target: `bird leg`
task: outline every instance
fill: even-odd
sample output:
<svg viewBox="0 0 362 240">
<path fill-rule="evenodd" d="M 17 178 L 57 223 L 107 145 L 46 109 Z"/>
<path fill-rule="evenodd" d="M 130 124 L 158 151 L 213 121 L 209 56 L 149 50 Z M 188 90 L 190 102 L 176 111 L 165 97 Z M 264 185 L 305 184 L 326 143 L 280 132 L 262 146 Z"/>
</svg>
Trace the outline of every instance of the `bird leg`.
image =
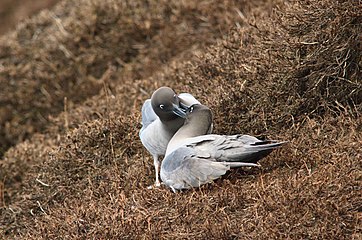
<svg viewBox="0 0 362 240">
<path fill-rule="evenodd" d="M 155 178 L 156 178 L 155 182 L 155 186 L 158 187 L 160 186 L 159 175 L 159 171 L 160 161 L 158 160 L 158 156 L 154 156 L 154 160 L 155 174 Z"/>
<path fill-rule="evenodd" d="M 160 161 L 158 160 L 158 156 L 156 155 L 153 156 L 154 160 L 155 175 L 155 179 L 156 179 L 154 184 L 149 186 L 148 189 L 152 189 L 154 187 L 160 187 L 161 183 L 160 185 L 159 176 L 159 171 Z"/>
</svg>

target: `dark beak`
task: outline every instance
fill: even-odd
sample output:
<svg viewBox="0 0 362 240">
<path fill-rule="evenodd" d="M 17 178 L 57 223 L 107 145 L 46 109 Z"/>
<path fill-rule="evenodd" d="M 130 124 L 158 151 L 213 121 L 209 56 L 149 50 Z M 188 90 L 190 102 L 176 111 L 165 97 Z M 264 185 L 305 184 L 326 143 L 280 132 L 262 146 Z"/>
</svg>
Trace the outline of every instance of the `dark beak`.
<svg viewBox="0 0 362 240">
<path fill-rule="evenodd" d="M 186 115 L 185 110 L 184 110 L 179 106 L 175 104 L 173 104 L 173 108 L 172 112 L 178 116 L 182 118 L 186 118 Z"/>
</svg>

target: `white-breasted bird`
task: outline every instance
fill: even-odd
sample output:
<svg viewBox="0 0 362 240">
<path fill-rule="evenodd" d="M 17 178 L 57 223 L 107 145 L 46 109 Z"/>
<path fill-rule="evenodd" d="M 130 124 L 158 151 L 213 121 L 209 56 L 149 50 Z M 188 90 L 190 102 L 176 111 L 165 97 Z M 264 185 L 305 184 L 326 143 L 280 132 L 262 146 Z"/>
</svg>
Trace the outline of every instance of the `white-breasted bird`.
<svg viewBox="0 0 362 240">
<path fill-rule="evenodd" d="M 185 113 L 186 109 L 194 104 L 199 104 L 201 103 L 190 94 L 186 93 L 176 94 L 170 87 L 162 87 L 153 92 L 151 99 L 146 100 L 142 107 L 142 127 L 139 134 L 142 143 L 151 154 L 153 156 L 155 171 L 155 186 L 160 186 L 159 177 L 159 157 L 164 156 L 169 142 L 173 136 L 184 123 L 186 114 Z"/>
</svg>

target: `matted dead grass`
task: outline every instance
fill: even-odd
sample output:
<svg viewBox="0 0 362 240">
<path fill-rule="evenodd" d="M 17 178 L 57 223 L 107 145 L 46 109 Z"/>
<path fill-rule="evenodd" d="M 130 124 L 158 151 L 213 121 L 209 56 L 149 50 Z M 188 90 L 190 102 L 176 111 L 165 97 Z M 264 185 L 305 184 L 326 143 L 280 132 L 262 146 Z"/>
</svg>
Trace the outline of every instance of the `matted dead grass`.
<svg viewBox="0 0 362 240">
<path fill-rule="evenodd" d="M 52 119 L 45 132 L 10 149 L 0 163 L 0 175 L 4 184 L 4 205 L 1 209 L 0 232 L 4 238 L 52 239 L 57 238 L 87 238 L 108 239 L 113 238 L 206 239 L 358 239 L 362 237 L 361 196 L 362 180 L 361 55 L 362 12 L 355 1 L 326 1 L 261 2 L 244 16 L 240 14 L 240 22 L 215 44 L 207 48 L 185 49 L 156 70 L 137 78 L 133 73 L 120 73 L 121 85 L 106 81 L 100 94 L 89 99 L 82 104 L 70 106 L 67 111 Z M 179 91 L 190 91 L 214 111 L 215 133 L 230 134 L 239 132 L 290 141 L 288 145 L 275 152 L 261 162 L 263 168 L 258 170 L 234 170 L 221 179 L 197 189 L 175 194 L 165 188 L 146 190 L 153 181 L 152 159 L 138 140 L 141 104 L 155 88 L 167 84 Z M 186 51 L 196 52 L 196 57 Z"/>
<path fill-rule="evenodd" d="M 2 90 L 0 96 L 0 135 L 0 156 L 4 153 L 9 147 L 30 137 L 34 133 L 44 131 L 49 121 L 49 115 L 55 115 L 64 110 L 64 105 L 80 103 L 90 97 L 98 94 L 105 81 L 111 84 L 123 84 L 122 79 L 136 79 L 148 77 L 162 65 L 182 53 L 187 56 L 187 50 L 199 50 L 212 43 L 229 29 L 239 17 L 235 9 L 248 8 L 258 3 L 246 4 L 242 1 L 222 1 L 194 3 L 194 1 L 135 1 L 129 2 L 109 0 L 105 1 L 72 0 L 60 2 L 52 11 L 43 11 L 37 16 L 22 23 L 16 31 L 5 36 L 0 41 L 0 86 Z"/>
</svg>

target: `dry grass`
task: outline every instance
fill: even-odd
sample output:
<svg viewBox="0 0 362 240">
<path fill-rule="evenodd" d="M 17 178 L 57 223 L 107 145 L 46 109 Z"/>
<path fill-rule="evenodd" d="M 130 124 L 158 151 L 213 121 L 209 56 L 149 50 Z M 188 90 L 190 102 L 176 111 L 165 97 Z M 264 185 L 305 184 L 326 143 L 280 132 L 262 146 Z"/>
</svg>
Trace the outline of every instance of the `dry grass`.
<svg viewBox="0 0 362 240">
<path fill-rule="evenodd" d="M 238 9 L 245 14 L 238 15 L 232 2 L 227 5 L 204 2 L 195 5 L 184 0 L 183 6 L 172 5 L 170 10 L 180 22 L 158 30 L 152 39 L 153 49 L 146 48 L 122 67 L 117 67 L 100 78 L 100 93 L 79 104 L 71 96 L 65 112 L 51 118 L 41 134 L 36 134 L 7 151 L 0 163 L 0 178 L 4 183 L 4 206 L 0 210 L 0 233 L 4 238 L 37 239 L 77 238 L 90 239 L 132 238 L 187 239 L 360 239 L 362 235 L 361 195 L 362 181 L 362 130 L 361 52 L 362 12 L 355 1 L 312 1 L 240 3 Z M 261 162 L 263 168 L 259 170 L 234 170 L 223 178 L 197 189 L 174 194 L 165 188 L 146 190 L 153 181 L 152 159 L 142 146 L 138 138 L 141 103 L 160 85 L 168 85 L 179 91 L 189 91 L 214 110 L 215 132 L 226 134 L 241 132 L 289 141 L 288 145 L 272 154 Z M 202 20 L 209 32 L 206 36 L 218 38 L 211 41 L 192 26 L 182 29 L 189 16 Z M 93 0 L 92 5 L 109 9 L 110 18 L 117 16 L 116 5 L 112 0 L 101 4 Z M 186 44 L 172 53 L 173 42 L 179 37 L 186 42 L 186 36 L 191 36 Z M 224 36 L 214 29 L 216 19 L 221 26 L 233 28 Z M 101 25 L 94 25 L 94 31 L 99 31 L 102 39 L 110 31 L 114 31 L 111 23 L 103 33 Z M 101 53 L 101 42 L 93 44 L 88 54 Z M 125 42 L 132 41 L 133 32 L 121 32 Z M 152 58 L 156 64 L 140 70 Z M 145 5 L 136 5 L 135 11 L 145 11 Z M 84 12 L 72 15 L 84 21 Z M 84 62 L 82 67 L 90 67 L 92 63 Z M 165 1 L 159 8 L 171 6 Z M 65 9 L 74 3 L 59 5 Z M 58 107 L 57 113 L 65 109 Z M 114 61 L 110 53 L 109 61 Z"/>
<path fill-rule="evenodd" d="M 12 29 L 21 21 L 45 8 L 49 8 L 55 5 L 59 0 L 2 0 L 0 3 L 0 20 L 2 24 L 0 26 L 0 35 L 4 34 Z"/>
<path fill-rule="evenodd" d="M 183 54 L 180 58 L 189 56 L 191 51 L 195 49 L 200 50 L 205 46 L 215 42 L 233 23 L 238 16 L 235 10 L 242 7 L 244 2 L 226 1 L 194 3 L 190 1 L 140 1 L 127 2 L 110 0 L 106 1 L 62 1 L 51 11 L 46 11 L 18 26 L 18 30 L 3 37 L 0 41 L 0 87 L 3 91 L 0 95 L 0 104 L 5 107 L 0 109 L 0 155 L 3 155 L 7 148 L 30 137 L 33 133 L 43 132 L 49 121 L 49 115 L 56 115 L 64 109 L 64 98 L 68 98 L 68 104 L 73 105 L 82 102 L 91 96 L 97 95 L 103 87 L 104 80 L 110 84 L 119 85 L 126 81 L 148 77 L 174 57 Z"/>
</svg>

